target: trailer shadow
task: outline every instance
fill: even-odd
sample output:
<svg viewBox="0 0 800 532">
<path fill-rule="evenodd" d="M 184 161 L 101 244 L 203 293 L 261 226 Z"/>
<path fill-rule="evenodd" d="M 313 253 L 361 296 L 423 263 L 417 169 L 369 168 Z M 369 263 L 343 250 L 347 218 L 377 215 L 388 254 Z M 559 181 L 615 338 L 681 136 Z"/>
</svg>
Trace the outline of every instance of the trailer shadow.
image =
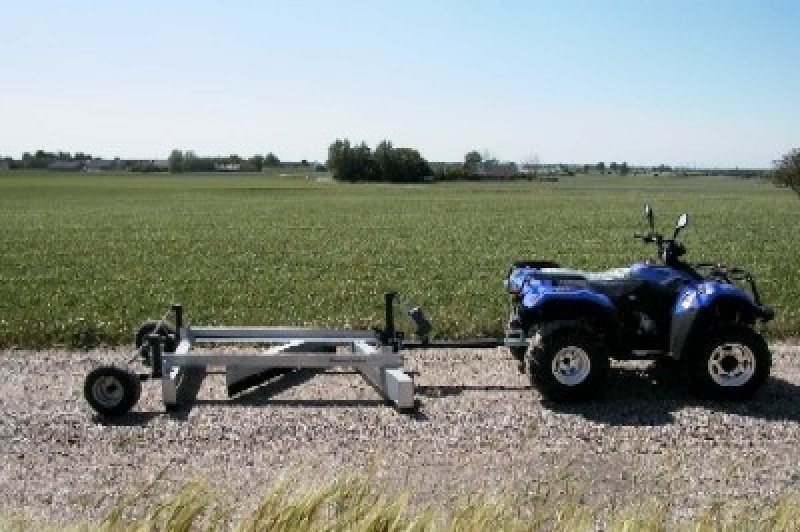
<svg viewBox="0 0 800 532">
<path fill-rule="evenodd" d="M 277 398 L 275 396 L 294 387 L 305 383 L 321 373 L 326 373 L 322 370 L 304 369 L 298 369 L 275 378 L 246 390 L 229 399 L 196 399 L 196 390 L 193 397 L 185 397 L 179 398 L 179 403 L 189 409 L 195 405 L 227 406 L 234 405 L 253 407 L 273 406 L 284 407 L 360 407 L 385 406 L 385 401 L 381 399 L 311 399 Z M 353 373 L 351 372 L 338 372 L 342 373 Z"/>
<path fill-rule="evenodd" d="M 216 406 L 277 407 L 385 407 L 386 401 L 382 399 L 312 399 L 276 398 L 275 396 L 294 387 L 307 382 L 323 371 L 319 370 L 299 369 L 277 377 L 248 389 L 231 398 L 223 399 L 199 399 L 198 395 L 207 373 L 204 368 L 188 368 L 177 387 L 177 405 L 164 409 L 167 411 L 134 411 L 112 418 L 94 415 L 92 419 L 94 423 L 110 426 L 146 426 L 154 419 L 165 415 L 174 420 L 185 422 L 196 405 Z"/>
<path fill-rule="evenodd" d="M 419 385 L 414 388 L 415 395 L 422 396 L 429 398 L 439 398 L 462 395 L 465 392 L 470 392 L 474 391 L 481 392 L 497 392 L 520 391 L 530 390 L 531 386 L 517 386 L 487 385 L 483 386 L 477 385 Z"/>
<path fill-rule="evenodd" d="M 629 369 L 613 369 L 610 374 L 604 393 L 590 402 L 567 404 L 543 401 L 542 405 L 553 411 L 580 416 L 588 420 L 613 426 L 660 426 L 670 424 L 676 421 L 675 413 L 685 408 L 703 408 L 713 411 L 767 420 L 800 422 L 800 386 L 775 376 L 771 377 L 752 399 L 741 401 L 722 401 L 706 400 L 695 397 L 678 375 L 653 369 L 641 371 L 633 371 Z"/>
</svg>

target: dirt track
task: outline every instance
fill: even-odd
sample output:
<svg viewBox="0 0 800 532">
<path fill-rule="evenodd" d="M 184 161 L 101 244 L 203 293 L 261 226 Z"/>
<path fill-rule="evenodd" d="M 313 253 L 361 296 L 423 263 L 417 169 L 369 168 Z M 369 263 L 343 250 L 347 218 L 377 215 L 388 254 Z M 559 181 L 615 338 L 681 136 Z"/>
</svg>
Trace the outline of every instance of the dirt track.
<svg viewBox="0 0 800 532">
<path fill-rule="evenodd" d="M 375 461 L 381 480 L 410 489 L 414 502 L 441 501 L 465 493 L 506 491 L 521 497 L 562 490 L 583 496 L 591 503 L 619 505 L 653 496 L 669 502 L 678 512 L 722 498 L 772 494 L 800 488 L 800 345 L 775 344 L 773 377 L 755 399 L 746 403 L 717 403 L 694 400 L 676 381 L 641 364 L 616 365 L 605 395 L 593 403 L 566 407 L 543 403 L 505 350 L 411 352 L 406 365 L 414 374 L 420 410 L 410 417 L 389 408 L 357 374 L 298 372 L 229 400 L 225 395 L 224 375 L 210 374 L 202 382 L 192 405 L 174 414 L 164 413 L 158 385 L 147 382 L 136 410 L 113 425 L 95 418 L 82 397 L 82 380 L 95 361 L 116 356 L 107 352 L 0 352 L 0 410 L 0 512 L 64 519 L 99 512 L 113 496 L 151 484 L 154 491 L 173 490 L 185 479 L 203 477 L 247 499 L 261 494 L 272 480 L 288 473 L 309 484 Z"/>
</svg>

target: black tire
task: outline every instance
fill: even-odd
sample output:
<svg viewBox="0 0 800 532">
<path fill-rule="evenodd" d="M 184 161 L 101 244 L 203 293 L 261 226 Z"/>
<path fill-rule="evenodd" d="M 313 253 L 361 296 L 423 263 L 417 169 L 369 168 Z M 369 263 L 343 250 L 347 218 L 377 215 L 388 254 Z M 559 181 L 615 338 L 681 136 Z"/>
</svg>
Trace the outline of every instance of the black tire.
<svg viewBox="0 0 800 532">
<path fill-rule="evenodd" d="M 686 367 L 687 379 L 693 391 L 698 395 L 705 398 L 739 400 L 751 397 L 766 381 L 769 375 L 771 366 L 771 354 L 763 337 L 747 326 L 741 325 L 729 325 L 711 331 L 698 344 L 698 348 L 687 354 Z"/>
<path fill-rule="evenodd" d="M 164 321 L 154 320 L 148 320 L 140 326 L 135 336 L 135 347 L 139 348 L 146 343 L 148 335 L 155 333 L 164 338 L 164 352 L 171 353 L 177 349 L 175 338 L 175 332 L 174 328 Z"/>
<path fill-rule="evenodd" d="M 84 396 L 92 408 L 99 414 L 105 417 L 115 417 L 128 413 L 138 401 L 141 395 L 141 382 L 138 375 L 126 368 L 115 366 L 101 366 L 94 369 L 87 375 L 84 385 Z"/>
<path fill-rule="evenodd" d="M 507 325 L 507 329 L 522 330 L 526 338 L 529 333 L 529 327 L 524 327 L 517 317 L 518 312 L 512 309 L 510 317 Z M 526 354 L 528 350 L 528 345 L 520 347 L 509 347 L 509 351 L 514 358 L 520 362 L 524 362 Z"/>
<path fill-rule="evenodd" d="M 509 351 L 514 358 L 519 361 L 523 361 L 528 350 L 528 347 L 509 347 Z"/>
<path fill-rule="evenodd" d="M 606 346 L 600 337 L 584 324 L 572 324 L 564 327 L 545 327 L 533 337 L 527 359 L 527 368 L 532 385 L 537 388 L 546 399 L 559 402 L 573 402 L 586 400 L 592 398 L 606 379 L 609 366 L 609 359 Z"/>
</svg>

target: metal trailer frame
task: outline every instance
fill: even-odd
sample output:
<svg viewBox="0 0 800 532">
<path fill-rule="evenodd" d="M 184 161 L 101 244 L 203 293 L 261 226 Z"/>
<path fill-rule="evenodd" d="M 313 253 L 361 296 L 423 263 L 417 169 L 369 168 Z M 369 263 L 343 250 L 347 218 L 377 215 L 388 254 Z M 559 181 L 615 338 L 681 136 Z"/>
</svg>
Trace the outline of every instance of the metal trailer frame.
<svg viewBox="0 0 800 532">
<path fill-rule="evenodd" d="M 138 400 L 140 385 L 130 381 L 161 380 L 162 399 L 167 410 L 178 407 L 180 387 L 191 368 L 202 368 L 206 374 L 209 367 L 224 368 L 229 397 L 261 384 L 271 378 L 302 368 L 324 369 L 347 368 L 356 370 L 384 398 L 401 411 L 413 410 L 415 406 L 413 377 L 404 370 L 403 348 L 495 348 L 501 346 L 517 347 L 527 345 L 524 331 L 508 328 L 504 339 L 489 338 L 458 341 L 428 341 L 431 324 L 419 307 L 410 307 L 402 296 L 395 292 L 384 293 L 385 321 L 383 329 L 366 330 L 324 329 L 293 327 L 260 327 L 184 326 L 182 304 L 171 305 L 174 328 L 165 321 L 166 315 L 160 320 L 148 322 L 140 328 L 137 338 L 138 354 L 150 373 L 136 375 L 128 371 L 112 367 L 96 368 L 102 376 L 87 375 L 84 391 L 91 405 L 102 415 L 114 416 L 127 412 Z M 394 305 L 401 306 L 416 326 L 417 342 L 406 342 L 404 333 L 395 328 Z M 232 354 L 219 353 L 218 345 L 237 344 L 254 344 L 242 353 Z M 103 378 L 112 380 L 110 385 L 98 382 Z M 125 393 L 130 402 L 120 406 L 125 400 Z"/>
<path fill-rule="evenodd" d="M 159 335 L 148 337 L 153 363 L 153 377 L 161 380 L 163 402 L 168 409 L 178 405 L 178 388 L 188 367 L 224 367 L 229 396 L 289 370 L 304 368 L 326 369 L 346 366 L 357 371 L 386 399 L 401 409 L 414 408 L 413 378 L 403 371 L 404 357 L 391 346 L 380 345 L 380 340 L 373 331 L 268 327 L 187 327 L 180 330 L 180 341 L 174 353 L 163 353 Z M 219 343 L 243 343 L 276 344 L 267 349 L 254 348 L 251 352 L 236 354 L 216 354 L 213 349 L 193 352 L 197 344 L 215 344 Z"/>
</svg>

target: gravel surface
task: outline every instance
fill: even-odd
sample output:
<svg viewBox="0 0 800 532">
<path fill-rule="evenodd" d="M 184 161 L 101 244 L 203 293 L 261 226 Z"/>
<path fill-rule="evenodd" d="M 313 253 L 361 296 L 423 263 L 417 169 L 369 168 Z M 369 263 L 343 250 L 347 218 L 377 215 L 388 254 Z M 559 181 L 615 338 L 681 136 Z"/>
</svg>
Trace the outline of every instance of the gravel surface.
<svg viewBox="0 0 800 532">
<path fill-rule="evenodd" d="M 302 483 L 313 484 L 369 464 L 376 465 L 379 478 L 391 486 L 410 489 L 413 503 L 444 502 L 461 494 L 505 492 L 525 499 L 546 493 L 569 492 L 590 503 L 617 506 L 657 497 L 679 513 L 721 499 L 756 497 L 800 489 L 800 346 L 796 342 L 773 345 L 774 375 L 754 400 L 743 403 L 704 402 L 692 398 L 677 380 L 644 363 L 615 364 L 607 391 L 596 402 L 566 407 L 541 401 L 506 350 L 446 350 L 409 352 L 406 367 L 414 373 L 419 409 L 414 415 L 402 414 L 387 406 L 360 375 L 343 371 L 316 374 L 302 370 L 228 400 L 223 375 L 211 372 L 198 384 L 196 400 L 179 412 L 165 414 L 157 384 L 145 382 L 141 400 L 132 413 L 111 424 L 95 417 L 82 396 L 83 377 L 98 360 L 123 360 L 123 352 L 0 351 L 0 453 L 0 512 L 59 520 L 98 515 L 114 497 L 149 485 L 151 492 L 172 491 L 187 479 L 206 478 L 245 501 L 258 496 L 276 479 L 289 474 Z"/>
</svg>

